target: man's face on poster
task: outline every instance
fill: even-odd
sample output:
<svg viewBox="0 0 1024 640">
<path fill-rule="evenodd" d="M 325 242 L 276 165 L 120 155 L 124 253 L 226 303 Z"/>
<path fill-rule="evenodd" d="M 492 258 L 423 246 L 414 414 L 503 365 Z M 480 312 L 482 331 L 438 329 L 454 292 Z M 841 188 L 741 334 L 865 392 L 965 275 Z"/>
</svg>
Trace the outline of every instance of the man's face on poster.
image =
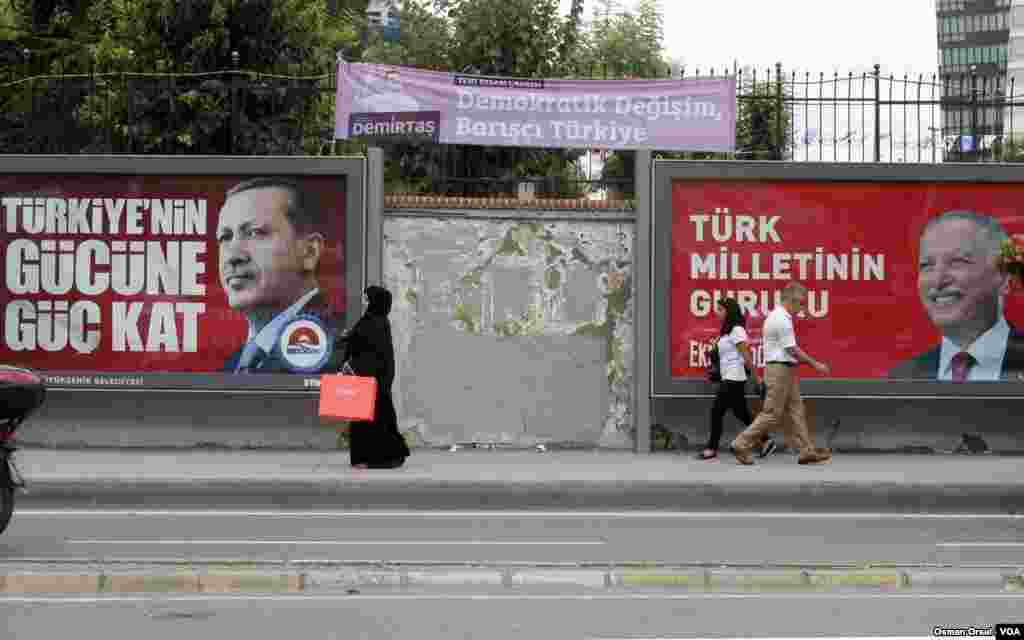
<svg viewBox="0 0 1024 640">
<path fill-rule="evenodd" d="M 394 71 L 389 71 L 385 73 L 383 85 L 381 87 L 383 91 L 398 93 L 401 93 L 403 89 L 400 78 L 399 73 Z"/>
<path fill-rule="evenodd" d="M 933 224 L 921 237 L 918 282 L 921 301 L 934 325 L 946 335 L 979 335 L 990 328 L 997 320 L 1000 299 L 1007 280 L 999 270 L 985 231 L 969 220 L 952 219 Z"/>
<path fill-rule="evenodd" d="M 290 199 L 289 193 L 283 189 L 268 187 L 247 190 L 229 197 L 220 213 L 217 232 L 221 284 L 226 292 L 229 304 L 234 309 L 244 311 L 256 309 L 285 309 L 306 290 L 308 273 L 315 271 L 318 255 L 313 255 L 298 234 L 286 214 Z"/>
</svg>

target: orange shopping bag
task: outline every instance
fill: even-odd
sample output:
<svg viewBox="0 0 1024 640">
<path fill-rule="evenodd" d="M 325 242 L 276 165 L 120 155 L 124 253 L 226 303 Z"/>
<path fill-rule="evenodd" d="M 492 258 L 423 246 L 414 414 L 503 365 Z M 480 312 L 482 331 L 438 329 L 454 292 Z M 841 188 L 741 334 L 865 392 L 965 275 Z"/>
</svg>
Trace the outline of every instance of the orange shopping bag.
<svg viewBox="0 0 1024 640">
<path fill-rule="evenodd" d="M 325 375 L 321 377 L 319 417 L 345 421 L 372 421 L 375 417 L 377 382 L 375 378 L 342 373 L 337 375 Z"/>
</svg>

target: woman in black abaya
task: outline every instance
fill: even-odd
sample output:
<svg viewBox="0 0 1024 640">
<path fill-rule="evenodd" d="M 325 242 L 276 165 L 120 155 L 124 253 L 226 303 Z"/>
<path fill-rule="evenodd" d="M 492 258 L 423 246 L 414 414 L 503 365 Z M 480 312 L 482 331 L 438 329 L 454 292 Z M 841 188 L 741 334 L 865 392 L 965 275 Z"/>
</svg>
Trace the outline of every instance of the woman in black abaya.
<svg viewBox="0 0 1024 640">
<path fill-rule="evenodd" d="M 390 322 L 387 317 L 391 309 L 392 297 L 388 290 L 377 286 L 369 286 L 365 291 L 366 311 L 346 337 L 346 360 L 356 375 L 376 378 L 377 384 L 375 419 L 371 422 L 352 422 L 350 432 L 350 461 L 352 466 L 363 468 L 398 468 L 411 453 L 398 429 L 396 411 L 392 400 L 391 391 L 395 373 L 395 361 Z"/>
</svg>

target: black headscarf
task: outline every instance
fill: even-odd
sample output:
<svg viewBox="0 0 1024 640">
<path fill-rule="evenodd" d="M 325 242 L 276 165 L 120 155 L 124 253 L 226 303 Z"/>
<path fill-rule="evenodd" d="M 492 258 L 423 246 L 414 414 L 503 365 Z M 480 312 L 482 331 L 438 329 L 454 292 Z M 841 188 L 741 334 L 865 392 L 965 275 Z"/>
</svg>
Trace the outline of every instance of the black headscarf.
<svg viewBox="0 0 1024 640">
<path fill-rule="evenodd" d="M 364 292 L 368 299 L 369 303 L 365 313 L 369 315 L 387 316 L 390 312 L 392 305 L 392 295 L 387 289 L 375 285 L 371 285 L 366 288 Z"/>
<path fill-rule="evenodd" d="M 390 390 L 394 375 L 394 356 L 390 322 L 387 317 L 391 309 L 392 297 L 388 290 L 379 286 L 369 286 L 364 291 L 368 300 L 368 305 L 362 316 L 346 337 L 346 352 L 345 357 L 358 375 L 376 376 L 383 389 Z"/>
</svg>

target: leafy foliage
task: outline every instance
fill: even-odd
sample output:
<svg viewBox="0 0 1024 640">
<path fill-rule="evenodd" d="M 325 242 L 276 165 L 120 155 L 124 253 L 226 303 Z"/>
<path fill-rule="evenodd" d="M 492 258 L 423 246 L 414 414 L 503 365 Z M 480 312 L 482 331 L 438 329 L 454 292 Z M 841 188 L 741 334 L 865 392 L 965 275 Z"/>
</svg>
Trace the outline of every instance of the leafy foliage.
<svg viewBox="0 0 1024 640">
<path fill-rule="evenodd" d="M 452 29 L 448 20 L 430 10 L 428 6 L 416 0 L 407 0 L 400 11 L 401 29 L 398 43 L 386 43 L 379 32 L 368 30 L 368 47 L 362 55 L 362 60 L 374 63 L 410 66 L 439 70 L 447 70 L 451 68 L 449 51 L 452 40 Z"/>
<path fill-rule="evenodd" d="M 349 59 L 451 71 L 535 77 L 582 76 L 611 63 L 614 73 L 650 77 L 663 67 L 661 14 L 656 0 L 641 0 L 634 11 L 622 11 L 610 0 L 598 2 L 602 14 L 589 23 L 583 19 L 584 0 L 573 0 L 566 15 L 560 17 L 558 0 L 430 0 L 406 0 L 403 4 L 399 42 L 389 43 L 366 23 L 367 0 L 0 0 L 0 142 L 7 152 L 86 152 L 283 154 L 322 153 L 333 147 L 333 90 L 330 76 L 338 50 Z M 516 172 L 575 178 L 574 152 L 531 149 L 462 149 L 462 162 L 476 174 L 514 179 Z M 451 149 L 390 146 L 389 167 L 419 188 L 443 173 L 441 163 L 450 160 Z"/>
<path fill-rule="evenodd" d="M 666 74 L 668 66 L 664 53 L 664 19 L 657 0 L 638 0 L 634 10 L 625 10 L 617 0 L 598 0 L 594 9 L 593 18 L 589 27 L 583 34 L 572 65 L 579 75 L 604 78 L 619 78 L 626 77 L 655 78 Z"/>
<path fill-rule="evenodd" d="M 350 47 L 359 38 L 343 7 L 332 13 L 324 1 L 301 0 L 15 0 L 15 23 L 31 31 L 23 43 L 57 42 L 52 47 L 32 46 L 35 74 L 59 76 L 82 73 L 82 77 L 42 79 L 30 82 L 32 105 L 25 109 L 23 90 L 0 90 L 5 113 L 13 106 L 22 119 L 12 122 L 0 139 L 12 150 L 101 152 L 119 150 L 138 152 L 272 154 L 319 153 L 332 136 L 333 103 L 328 74 L 337 50 Z M 236 60 L 247 72 L 232 72 Z"/>
<path fill-rule="evenodd" d="M 993 145 L 992 154 L 996 162 L 1007 162 L 1020 163 L 1024 162 L 1024 140 L 1008 138 L 1010 139 L 999 139 Z"/>
<path fill-rule="evenodd" d="M 737 122 L 736 133 L 737 155 L 743 159 L 778 160 L 786 158 L 793 145 L 791 125 L 792 117 L 787 107 L 786 88 L 782 86 L 782 95 L 778 94 L 780 89 L 773 81 L 744 88 L 737 106 Z"/>
<path fill-rule="evenodd" d="M 557 0 L 454 0 L 449 11 L 454 36 L 451 51 L 451 61 L 455 69 L 472 68 L 486 74 L 525 77 L 550 77 L 557 72 L 560 33 Z"/>
</svg>

